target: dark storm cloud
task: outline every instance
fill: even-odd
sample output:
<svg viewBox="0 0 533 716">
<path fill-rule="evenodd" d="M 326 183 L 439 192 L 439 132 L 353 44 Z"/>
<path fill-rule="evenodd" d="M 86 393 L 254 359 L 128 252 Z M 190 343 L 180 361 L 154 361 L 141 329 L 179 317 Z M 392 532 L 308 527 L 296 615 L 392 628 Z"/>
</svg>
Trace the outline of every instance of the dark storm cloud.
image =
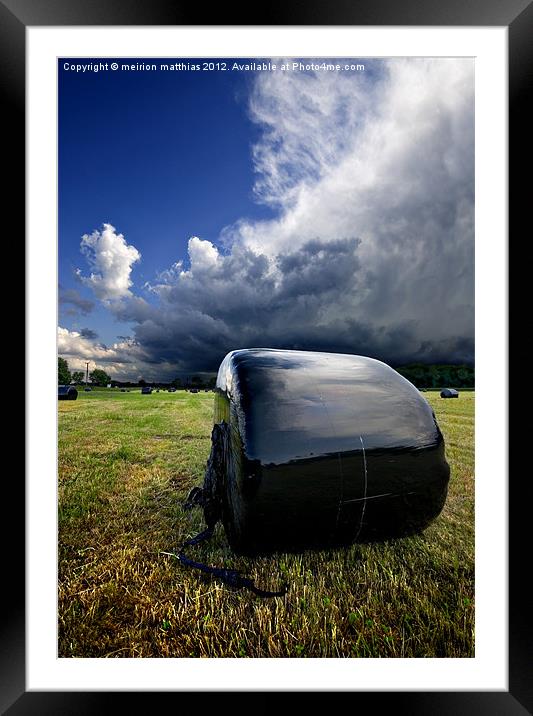
<svg viewBox="0 0 533 716">
<path fill-rule="evenodd" d="M 91 329 L 87 328 L 82 328 L 80 331 L 80 335 L 84 338 L 91 340 L 96 339 L 98 336 L 97 332 Z"/>
<path fill-rule="evenodd" d="M 88 315 L 94 308 L 94 302 L 83 298 L 76 289 L 64 289 L 60 286 L 59 291 L 59 303 L 60 307 L 69 306 L 74 306 L 74 309 L 70 308 L 66 309 L 66 311 L 69 315 L 76 314 Z"/>
<path fill-rule="evenodd" d="M 136 343 L 143 348 L 146 362 L 172 364 L 182 371 L 215 371 L 225 354 L 232 349 L 258 346 L 366 354 L 392 362 L 403 362 L 417 359 L 434 360 L 456 346 L 450 344 L 433 346 L 420 340 L 417 320 L 407 318 L 391 327 L 377 321 L 371 323 L 357 318 L 357 308 L 372 286 L 362 269 L 358 255 L 360 244 L 359 239 L 341 239 L 325 242 L 315 239 L 296 250 L 271 258 L 238 246 L 227 256 L 219 255 L 208 264 L 199 260 L 192 262 L 190 271 L 181 271 L 167 281 L 152 288 L 161 301 L 154 305 L 142 300 L 122 302 L 115 310 L 119 319 L 133 322 Z M 460 358 L 472 357 L 468 346 L 463 344 Z"/>
</svg>

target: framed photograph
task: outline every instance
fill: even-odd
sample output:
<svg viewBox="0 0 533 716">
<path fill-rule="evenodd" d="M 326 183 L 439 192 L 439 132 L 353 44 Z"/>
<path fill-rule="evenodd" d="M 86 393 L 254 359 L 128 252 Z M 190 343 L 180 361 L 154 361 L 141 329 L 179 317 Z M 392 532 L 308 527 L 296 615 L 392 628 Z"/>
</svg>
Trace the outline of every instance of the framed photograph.
<svg viewBox="0 0 533 716">
<path fill-rule="evenodd" d="M 261 21 L 213 15 L 209 22 L 164 1 L 131 11 L 127 2 L 99 8 L 2 2 L 3 66 L 13 141 L 27 160 L 14 171 L 13 198 L 26 205 L 28 332 L 26 497 L 13 485 L 12 503 L 25 504 L 26 570 L 11 593 L 13 606 L 4 626 L 3 709 L 13 714 L 61 709 L 94 712 L 101 691 L 352 691 L 385 701 L 394 697 L 412 713 L 438 707 L 447 712 L 521 713 L 533 707 L 528 676 L 525 597 L 509 591 L 512 548 L 522 540 L 523 521 L 509 519 L 507 420 L 507 133 L 524 131 L 521 102 L 531 63 L 531 6 L 525 1 L 494 8 L 426 3 L 421 7 L 269 9 Z M 201 511 L 184 512 L 187 493 L 205 508 L 218 451 L 212 411 L 231 426 L 233 370 L 245 381 L 261 408 L 237 399 L 248 427 L 234 438 L 254 445 L 243 453 L 256 467 L 245 476 L 263 481 L 250 529 L 233 530 L 227 500 L 210 545 L 195 547 L 193 536 L 205 527 Z M 231 549 L 279 531 L 281 549 L 310 528 L 316 537 L 329 518 L 326 457 L 331 455 L 340 484 L 334 523 L 356 543 L 340 550 L 321 541 L 318 552 L 283 551 L 251 558 Z M 251 420 L 275 423 L 269 447 L 248 430 Z M 432 488 L 398 487 L 404 459 L 409 475 L 422 475 Z M 403 516 L 407 536 L 393 541 L 379 531 Z M 267 348 L 284 364 L 265 384 Z M 285 494 L 273 493 L 265 476 L 283 472 Z M 436 454 L 441 438 L 446 478 L 438 488 Z M 291 486 L 290 472 L 312 482 L 312 494 Z M 357 450 L 345 426 L 361 420 Z M 358 389 L 348 375 L 347 360 L 357 359 Z M 426 409 L 436 439 L 423 432 Z M 243 369 L 231 353 L 244 348 Z M 59 364 L 59 405 L 53 381 Z"/>
</svg>

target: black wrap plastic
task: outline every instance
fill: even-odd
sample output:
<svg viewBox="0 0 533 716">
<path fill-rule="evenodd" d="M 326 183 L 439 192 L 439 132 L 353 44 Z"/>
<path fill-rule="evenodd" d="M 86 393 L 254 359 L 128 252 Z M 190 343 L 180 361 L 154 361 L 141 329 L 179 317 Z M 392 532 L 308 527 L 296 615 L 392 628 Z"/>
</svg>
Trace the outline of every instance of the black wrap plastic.
<svg viewBox="0 0 533 716">
<path fill-rule="evenodd" d="M 384 363 L 362 356 L 264 349 L 249 349 L 230 352 L 221 364 L 217 377 L 213 439 L 206 484 L 221 508 L 222 520 L 230 543 L 235 550 L 248 553 L 319 546 L 408 534 L 422 529 L 441 512 L 446 498 L 450 470 L 444 455 L 444 442 L 433 412 L 426 400 L 410 382 Z"/>
<path fill-rule="evenodd" d="M 76 388 L 72 386 L 66 385 L 58 385 L 58 400 L 76 400 L 78 396 L 78 392 Z"/>
<path fill-rule="evenodd" d="M 442 398 L 458 398 L 459 394 L 457 390 L 453 389 L 450 389 L 446 388 L 448 389 L 443 389 L 440 394 L 441 399 Z"/>
</svg>

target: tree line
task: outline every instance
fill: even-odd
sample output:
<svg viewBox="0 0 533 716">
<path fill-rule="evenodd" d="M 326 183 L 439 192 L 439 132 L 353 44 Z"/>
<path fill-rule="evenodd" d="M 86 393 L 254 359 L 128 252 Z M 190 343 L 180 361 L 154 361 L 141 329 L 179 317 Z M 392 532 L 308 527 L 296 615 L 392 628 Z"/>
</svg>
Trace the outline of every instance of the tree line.
<svg viewBox="0 0 533 716">
<path fill-rule="evenodd" d="M 414 363 L 394 368 L 419 389 L 440 389 L 445 387 L 462 388 L 474 388 L 475 382 L 475 371 L 473 366 L 465 364 L 456 365 L 452 364 L 426 364 Z M 204 377 L 197 375 L 181 377 L 177 377 L 170 382 L 147 381 L 141 378 L 138 382 L 121 381 L 113 380 L 104 370 L 96 368 L 88 375 L 92 385 L 103 386 L 111 385 L 115 387 L 140 387 L 149 385 L 155 387 L 174 387 L 178 389 L 194 387 L 200 389 L 210 389 L 215 387 L 216 376 Z M 58 357 L 58 384 L 82 384 L 85 379 L 84 373 L 80 371 L 70 371 L 67 362 L 64 358 Z"/>
<path fill-rule="evenodd" d="M 203 377 L 198 375 L 179 377 L 174 378 L 171 382 L 153 381 L 148 381 L 142 378 L 137 381 L 120 381 L 113 379 L 103 369 L 95 368 L 89 375 L 90 384 L 94 386 L 106 387 L 108 385 L 115 387 L 141 387 L 148 386 L 165 388 L 174 387 L 177 389 L 183 389 L 192 387 L 200 389 L 210 389 L 215 387 L 216 380 L 216 376 Z M 85 383 L 85 374 L 81 371 L 70 371 L 67 360 L 58 356 L 58 385 L 81 384 Z"/>
<path fill-rule="evenodd" d="M 456 365 L 452 364 L 424 364 L 414 363 L 394 368 L 419 389 L 441 389 L 447 387 L 458 389 L 461 388 L 469 388 L 473 389 L 475 385 L 475 371 L 474 366 L 463 364 Z"/>
<path fill-rule="evenodd" d="M 67 385 L 72 383 L 77 384 L 82 384 L 85 380 L 85 374 L 81 371 L 70 371 L 69 368 L 68 363 L 63 357 L 58 357 L 58 385 Z M 92 371 L 89 375 L 89 379 L 93 385 L 106 386 L 111 382 L 110 376 L 104 371 L 97 368 Z"/>
</svg>

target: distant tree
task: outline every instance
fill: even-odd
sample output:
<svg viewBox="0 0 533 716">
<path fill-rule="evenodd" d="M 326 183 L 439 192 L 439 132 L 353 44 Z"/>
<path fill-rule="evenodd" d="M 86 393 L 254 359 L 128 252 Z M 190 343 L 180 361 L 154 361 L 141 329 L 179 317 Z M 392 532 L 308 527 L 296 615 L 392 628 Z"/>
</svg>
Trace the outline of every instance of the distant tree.
<svg viewBox="0 0 533 716">
<path fill-rule="evenodd" d="M 442 385 L 443 381 L 446 382 L 446 371 L 444 366 L 433 365 L 429 367 L 430 381 L 429 386 L 434 388 L 445 387 Z"/>
<path fill-rule="evenodd" d="M 171 385 L 177 389 L 182 387 L 182 380 L 178 377 L 176 377 L 173 381 L 172 379 Z"/>
<path fill-rule="evenodd" d="M 142 387 L 146 386 L 147 384 L 145 380 L 141 378 L 138 382 L 138 385 Z"/>
<path fill-rule="evenodd" d="M 472 366 L 462 365 L 458 367 L 457 375 L 460 387 L 474 387 L 475 381 L 474 370 Z"/>
<path fill-rule="evenodd" d="M 100 369 L 95 369 L 90 373 L 90 377 L 93 384 L 100 386 L 106 386 L 110 382 L 110 378 L 108 374 L 104 371 Z"/>
<path fill-rule="evenodd" d="M 58 384 L 62 385 L 66 385 L 70 384 L 71 380 L 71 374 L 68 368 L 68 363 L 64 358 L 58 357 Z"/>
<path fill-rule="evenodd" d="M 83 383 L 84 377 L 84 373 L 81 371 L 74 371 L 72 374 L 72 379 L 71 377 L 72 382 L 76 383 L 77 384 Z"/>
<path fill-rule="evenodd" d="M 200 376 L 196 375 L 194 375 L 191 380 L 191 385 L 195 387 L 203 387 L 203 380 Z"/>
<path fill-rule="evenodd" d="M 209 379 L 207 383 L 207 387 L 211 389 L 216 387 L 216 376 L 214 376 L 210 378 Z"/>
<path fill-rule="evenodd" d="M 428 365 L 420 364 L 410 364 L 404 366 L 396 367 L 397 371 L 419 388 L 425 388 L 440 389 L 446 387 L 451 387 L 460 388 L 464 387 L 473 388 L 475 383 L 475 371 L 473 366 L 463 365 L 441 364 L 432 364 Z"/>
</svg>

